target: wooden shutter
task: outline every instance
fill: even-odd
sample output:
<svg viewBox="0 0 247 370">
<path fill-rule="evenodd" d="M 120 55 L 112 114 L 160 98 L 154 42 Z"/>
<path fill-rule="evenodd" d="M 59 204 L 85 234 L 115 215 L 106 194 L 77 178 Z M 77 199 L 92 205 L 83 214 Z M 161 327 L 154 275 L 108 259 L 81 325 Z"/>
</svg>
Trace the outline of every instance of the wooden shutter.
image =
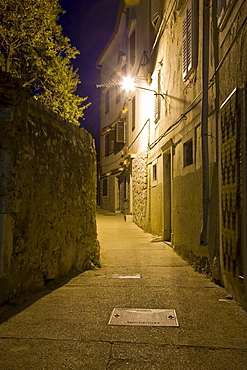
<svg viewBox="0 0 247 370">
<path fill-rule="evenodd" d="M 105 137 L 105 156 L 109 156 L 109 134 L 106 134 Z"/>
<path fill-rule="evenodd" d="M 183 37 L 182 46 L 182 72 L 183 80 L 186 80 L 191 71 L 195 68 L 197 64 L 198 54 L 198 0 L 192 0 L 189 4 L 186 10 L 183 20 L 183 32 L 182 39 Z"/>
<path fill-rule="evenodd" d="M 159 0 L 151 0 L 151 21 L 154 27 L 155 27 L 158 21 L 159 17 Z"/>
<path fill-rule="evenodd" d="M 158 122 L 160 118 L 161 102 L 161 96 L 159 95 L 161 91 L 161 72 L 159 69 L 156 79 L 156 87 L 157 95 L 155 95 L 154 100 L 154 120 L 156 124 Z"/>
<path fill-rule="evenodd" d="M 105 97 L 105 113 L 106 115 L 109 111 L 110 103 L 109 92 L 110 91 L 106 92 Z"/>
<path fill-rule="evenodd" d="M 115 130 L 113 129 L 111 129 L 109 133 L 109 154 L 110 154 L 114 152 L 114 144 L 115 134 Z"/>
<path fill-rule="evenodd" d="M 132 132 L 135 128 L 135 123 L 136 107 L 136 101 L 135 97 L 133 97 L 132 102 Z"/>
<path fill-rule="evenodd" d="M 119 120 L 116 125 L 116 142 L 119 143 L 124 143 L 124 122 L 123 120 Z"/>
</svg>

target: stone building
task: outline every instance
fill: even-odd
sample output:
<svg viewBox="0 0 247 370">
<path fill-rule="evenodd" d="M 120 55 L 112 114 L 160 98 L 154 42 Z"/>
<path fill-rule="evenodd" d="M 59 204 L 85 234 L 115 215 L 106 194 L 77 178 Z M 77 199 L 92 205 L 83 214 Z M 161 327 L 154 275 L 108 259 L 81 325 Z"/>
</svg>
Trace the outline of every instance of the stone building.
<svg viewBox="0 0 247 370">
<path fill-rule="evenodd" d="M 204 271 L 217 282 L 222 283 L 242 305 L 246 306 L 247 286 L 245 278 L 247 273 L 246 230 L 246 135 L 245 131 L 246 113 L 246 5 L 243 0 L 229 0 L 209 1 L 190 0 L 186 1 L 149 0 L 130 7 L 121 0 L 115 31 L 98 61 L 98 66 L 101 70 L 101 181 L 101 206 L 111 211 L 122 211 L 128 220 L 132 219 L 137 225 L 171 243 L 172 247 L 199 271 Z M 126 79 L 134 84 L 126 89 Z"/>
</svg>

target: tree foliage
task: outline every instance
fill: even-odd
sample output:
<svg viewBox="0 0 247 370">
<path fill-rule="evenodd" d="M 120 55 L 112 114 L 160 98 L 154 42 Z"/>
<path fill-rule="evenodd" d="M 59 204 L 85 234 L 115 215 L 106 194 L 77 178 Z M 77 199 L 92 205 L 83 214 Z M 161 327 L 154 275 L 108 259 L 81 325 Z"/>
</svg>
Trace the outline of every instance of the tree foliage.
<svg viewBox="0 0 247 370">
<path fill-rule="evenodd" d="M 64 13 L 60 5 L 58 0 L 0 0 L 0 66 L 2 70 L 10 73 L 14 76 L 20 78 L 24 81 L 24 86 L 30 86 L 36 98 L 66 119 L 75 124 L 79 124 L 79 118 L 83 116 L 83 111 L 89 104 L 83 105 L 87 98 L 83 98 L 75 94 L 77 87 L 80 82 L 77 69 L 75 71 L 70 61 L 80 53 L 77 49 L 71 46 L 69 38 L 62 35 L 62 27 L 58 24 L 59 14 Z"/>
</svg>

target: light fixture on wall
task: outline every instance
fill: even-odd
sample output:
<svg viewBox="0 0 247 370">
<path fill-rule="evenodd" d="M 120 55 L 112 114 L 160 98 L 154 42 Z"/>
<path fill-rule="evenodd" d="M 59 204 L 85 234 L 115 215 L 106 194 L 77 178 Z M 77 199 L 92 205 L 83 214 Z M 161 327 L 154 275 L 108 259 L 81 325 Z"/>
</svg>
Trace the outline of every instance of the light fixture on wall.
<svg viewBox="0 0 247 370">
<path fill-rule="evenodd" d="M 139 86 L 135 83 L 133 78 L 129 76 L 123 78 L 121 82 L 117 84 L 118 83 L 106 83 L 98 85 L 95 86 L 98 88 L 108 88 L 115 87 L 122 88 L 127 91 L 132 91 L 136 89 L 139 89 L 152 92 L 157 96 L 161 96 L 164 99 L 167 94 L 163 93 L 160 93 L 155 90 Z"/>
</svg>

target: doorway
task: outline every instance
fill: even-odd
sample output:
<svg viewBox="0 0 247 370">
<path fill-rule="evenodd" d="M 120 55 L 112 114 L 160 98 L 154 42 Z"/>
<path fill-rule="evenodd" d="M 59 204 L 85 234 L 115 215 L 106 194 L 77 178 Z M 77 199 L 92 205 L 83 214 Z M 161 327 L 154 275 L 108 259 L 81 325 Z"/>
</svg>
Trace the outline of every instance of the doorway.
<svg viewBox="0 0 247 370">
<path fill-rule="evenodd" d="M 163 156 L 163 240 L 167 241 L 171 241 L 172 229 L 171 214 L 172 210 L 171 201 L 171 155 L 170 150 L 168 153 L 164 153 Z"/>
</svg>

